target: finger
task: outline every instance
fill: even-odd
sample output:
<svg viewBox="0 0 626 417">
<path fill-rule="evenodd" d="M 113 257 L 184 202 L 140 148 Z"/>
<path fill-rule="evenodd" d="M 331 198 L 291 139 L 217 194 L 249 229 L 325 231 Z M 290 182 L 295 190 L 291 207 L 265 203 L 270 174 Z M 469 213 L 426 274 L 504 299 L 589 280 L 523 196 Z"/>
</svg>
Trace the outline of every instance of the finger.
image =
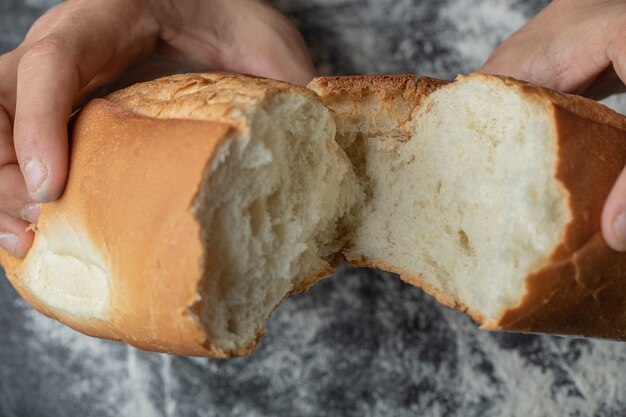
<svg viewBox="0 0 626 417">
<path fill-rule="evenodd" d="M 196 15 L 185 11 L 182 15 L 187 18 L 183 21 L 169 19 L 180 27 L 177 31 L 165 23 L 162 35 L 164 41 L 159 52 L 181 59 L 190 67 L 210 68 L 229 71 L 247 73 L 304 85 L 314 77 L 314 68 L 305 43 L 296 27 L 284 16 L 263 1 L 249 0 L 229 3 L 214 2 L 210 7 L 201 7 Z M 179 7 L 190 2 L 178 2 Z"/>
<path fill-rule="evenodd" d="M 190 71 L 189 67 L 181 63 L 179 59 L 172 58 L 174 57 L 157 54 L 138 59 L 122 71 L 114 74 L 100 75 L 92 80 L 86 87 L 82 89 L 77 101 L 78 108 L 93 98 L 102 97 L 114 91 L 127 87 L 136 83 L 143 82 L 170 75 L 187 72 L 196 72 Z M 106 82 L 102 78 L 106 76 Z"/>
<path fill-rule="evenodd" d="M 248 27 L 239 29 L 237 35 L 237 46 L 246 46 L 246 50 L 241 52 L 240 59 L 234 62 L 240 64 L 232 70 L 281 80 L 305 86 L 314 77 L 314 69 L 307 46 L 299 31 L 288 19 L 277 11 L 261 3 L 254 3 L 249 5 L 250 11 L 261 16 L 265 15 L 264 19 L 250 19 L 245 22 Z M 254 51 L 260 51 L 259 55 L 254 55 Z M 265 24 L 265 21 L 271 21 L 271 25 Z"/>
<path fill-rule="evenodd" d="M 32 202 L 25 185 L 23 176 L 17 161 L 13 143 L 12 122 L 15 115 L 15 103 L 17 76 L 17 67 L 27 47 L 28 40 L 42 36 L 42 32 L 48 31 L 64 8 L 66 3 L 62 3 L 52 8 L 36 21 L 29 31 L 24 42 L 16 49 L 0 56 L 0 247 L 17 256 L 23 257 L 32 243 L 33 233 L 25 231 L 29 223 L 36 223 L 39 217 L 40 209 L 39 205 Z"/>
<path fill-rule="evenodd" d="M 542 36 L 538 38 L 521 33 L 518 38 L 514 38 L 500 46 L 481 68 L 479 72 L 491 74 L 505 75 L 545 87 L 561 91 L 580 94 L 587 90 L 593 83 L 607 68 L 610 64 L 609 60 L 593 59 L 587 54 L 587 49 L 574 47 L 570 44 L 561 44 L 557 37 L 548 37 Z"/>
<path fill-rule="evenodd" d="M 33 204 L 28 193 L 25 185 L 23 176 L 17 163 L 12 141 L 11 126 L 8 114 L 0 109 L 0 211 L 13 216 L 28 219 L 31 223 L 36 223 L 38 215 L 37 206 Z"/>
<path fill-rule="evenodd" d="M 18 164 L 14 148 L 13 140 L 12 123 L 15 113 L 16 69 L 23 53 L 20 47 L 0 57 L 0 212 L 7 214 L 16 218 L 24 219 L 31 223 L 37 224 L 40 210 L 39 205 L 33 202 L 27 190 L 22 173 Z"/>
<path fill-rule="evenodd" d="M 33 24 L 26 35 L 25 40 L 18 48 L 0 57 L 0 212 L 15 218 L 20 218 L 32 223 L 36 223 L 39 217 L 40 209 L 39 205 L 32 202 L 24 182 L 24 178 L 18 165 L 13 144 L 12 123 L 15 113 L 15 98 L 17 78 L 17 68 L 20 60 L 26 50 L 29 43 L 44 36 L 52 28 L 59 16 L 63 11 L 68 2 L 64 2 L 52 7 Z M 21 236 L 18 249 L 23 252 L 25 248 L 20 245 L 30 246 L 30 239 Z M 18 225 L 26 227 L 23 222 L 17 221 Z"/>
<path fill-rule="evenodd" d="M 31 230 L 27 230 L 29 226 L 28 222 L 13 217 L 3 213 L 0 213 L 0 248 L 17 257 L 22 258 L 27 254 L 28 250 L 32 244 L 34 234 Z"/>
<path fill-rule="evenodd" d="M 612 248 L 619 251 L 626 251 L 626 169 L 621 172 L 610 193 L 605 204 L 602 215 L 602 230 L 603 236 L 608 245 Z"/>
<path fill-rule="evenodd" d="M 617 30 L 621 29 L 622 23 L 615 15 L 622 15 L 621 7 L 616 11 L 616 4 L 604 4 L 582 3 L 574 8 L 566 1 L 556 1 L 551 3 L 534 18 L 501 45 L 496 50 L 479 71 L 487 73 L 506 75 L 561 91 L 581 94 L 593 84 L 594 80 L 610 67 L 611 63 L 605 53 L 606 45 Z"/>
<path fill-rule="evenodd" d="M 0 212 L 19 218 L 26 220 L 31 223 L 36 224 L 39 216 L 39 204 L 32 201 L 27 191 L 24 183 L 24 179 L 19 167 L 16 163 L 4 166 L 0 170 L 0 199 L 2 202 L 2 207 L 0 207 Z"/>
<path fill-rule="evenodd" d="M 18 66 L 15 120 L 14 125 L 14 141 L 17 157 L 32 199 L 41 202 L 55 199 L 62 193 L 67 173 L 67 124 L 75 100 L 81 89 L 103 69 L 111 65 L 118 68 L 152 49 L 158 33 L 158 25 L 146 16 L 134 3 L 112 0 L 101 0 L 96 2 L 79 2 L 79 6 L 66 12 L 49 34 L 34 44 L 23 56 Z"/>
<path fill-rule="evenodd" d="M 563 63 L 561 58 L 555 56 L 553 44 L 558 36 L 553 30 L 551 26 L 542 25 L 541 22 L 546 14 L 551 15 L 551 5 L 549 5 L 530 21 L 508 38 L 496 49 L 478 71 L 484 73 L 510 76 L 522 80 L 548 87 L 555 87 L 555 79 L 561 70 Z"/>
</svg>

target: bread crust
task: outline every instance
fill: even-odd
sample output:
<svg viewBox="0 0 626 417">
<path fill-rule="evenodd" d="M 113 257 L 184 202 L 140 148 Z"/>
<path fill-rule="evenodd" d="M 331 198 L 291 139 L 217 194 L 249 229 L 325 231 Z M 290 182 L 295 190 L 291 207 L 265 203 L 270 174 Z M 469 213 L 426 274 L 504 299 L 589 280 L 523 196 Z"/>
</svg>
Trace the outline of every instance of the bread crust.
<svg viewBox="0 0 626 417">
<path fill-rule="evenodd" d="M 450 82 L 431 77 L 424 76 L 418 77 L 411 74 L 380 74 L 382 75 L 329 76 L 317 77 L 310 82 L 308 87 L 319 94 L 325 100 L 337 97 L 349 99 L 356 103 L 366 94 L 375 94 L 378 99 L 385 101 L 394 100 L 400 98 L 417 103 L 430 94 Z"/>
<path fill-rule="evenodd" d="M 64 195 L 56 203 L 44 204 L 35 240 L 59 223 L 78 224 L 108 263 L 111 290 L 110 315 L 106 320 L 80 318 L 47 306 L 21 281 L 31 254 L 21 261 L 0 250 L 0 260 L 17 292 L 39 311 L 89 335 L 122 341 L 142 349 L 187 355 L 226 357 L 250 354 L 264 331 L 244 346 L 225 351 L 203 331 L 194 312 L 204 265 L 219 264 L 209 248 L 203 247 L 200 224 L 194 213 L 197 194 L 224 144 L 249 133 L 249 114 L 267 98 L 284 93 L 299 94 L 333 107 L 343 106 L 343 116 L 374 125 L 376 115 L 363 115 L 358 103 L 366 96 L 380 104 L 380 111 L 395 115 L 392 122 L 377 129 L 408 129 L 410 119 L 426 97 L 449 82 L 427 77 L 416 78 L 412 75 L 387 75 L 317 78 L 308 86 L 317 93 L 280 82 L 222 73 L 173 76 L 147 84 L 139 84 L 87 105 L 72 124 L 70 174 Z M 423 289 L 444 304 L 467 312 L 485 328 L 591 336 L 626 340 L 626 255 L 611 250 L 601 238 L 600 220 L 603 204 L 614 182 L 626 162 L 626 117 L 590 100 L 548 90 L 505 77 L 475 74 L 468 76 L 514 88 L 527 99 L 543 104 L 553 123 L 559 163 L 555 175 L 569 195 L 570 222 L 565 229 L 562 240 L 546 264 L 526 278 L 526 291 L 519 303 L 493 319 L 485 318 L 442 290 L 429 285 L 417 272 L 403 270 L 380 259 L 369 259 L 344 250 L 349 262 L 357 266 L 374 267 L 398 273 L 404 281 Z M 301 279 L 291 293 L 303 291 L 333 271 L 329 269 Z M 407 140 L 411 134 L 408 130 L 397 140 Z M 343 253 L 330 263 L 335 267 Z M 146 216 L 146 204 L 150 204 L 150 216 Z M 141 246 L 138 242 L 159 242 Z"/>
<path fill-rule="evenodd" d="M 304 96 L 311 100 L 319 102 L 319 97 L 308 89 L 278 81 L 247 75 L 217 72 L 186 74 L 170 76 L 151 82 L 137 84 L 111 94 L 105 98 L 138 114 L 163 119 L 206 120 L 226 123 L 238 129 L 240 135 L 247 135 L 249 127 L 249 112 L 255 110 L 264 100 L 280 94 L 287 94 Z"/>
<path fill-rule="evenodd" d="M 36 238 L 40 238 L 57 222 L 80 225 L 81 230 L 99 251 L 108 264 L 110 293 L 109 316 L 106 320 L 83 319 L 44 305 L 22 282 L 22 274 L 30 261 L 32 252 L 22 261 L 4 256 L 2 261 L 10 280 L 24 298 L 41 312 L 89 335 L 123 341 L 141 349 L 190 355 L 225 356 L 206 337 L 188 310 L 197 298 L 196 287 L 200 279 L 203 252 L 199 225 L 191 210 L 198 187 L 208 166 L 220 145 L 227 139 L 231 127 L 225 124 L 190 120 L 161 120 L 138 115 L 108 101 L 95 99 L 81 111 L 73 126 L 69 178 L 63 195 L 57 202 L 43 205 Z M 172 253 L 180 254 L 174 263 L 171 258 Z M 139 244 L 139 242 L 160 242 L 156 244 Z M 172 175 L 155 175 L 169 171 Z M 146 203 L 152 205 L 146 213 Z"/>
<path fill-rule="evenodd" d="M 342 118 L 348 118 L 352 124 L 370 128 L 380 135 L 392 134 L 401 134 L 396 139 L 408 141 L 413 133 L 406 127 L 411 120 L 415 109 L 429 95 L 449 82 L 429 77 L 417 77 L 407 74 L 391 75 L 349 76 L 319 77 L 312 80 L 308 87 L 320 95 L 322 102 L 334 112 L 339 109 Z M 338 130 L 339 134 L 348 133 Z"/>
</svg>

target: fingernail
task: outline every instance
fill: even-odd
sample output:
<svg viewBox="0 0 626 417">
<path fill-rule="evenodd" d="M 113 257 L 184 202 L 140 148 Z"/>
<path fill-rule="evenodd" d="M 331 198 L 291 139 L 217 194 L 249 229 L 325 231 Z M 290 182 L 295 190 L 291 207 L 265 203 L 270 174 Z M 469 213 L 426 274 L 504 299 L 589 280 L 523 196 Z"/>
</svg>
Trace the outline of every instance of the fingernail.
<svg viewBox="0 0 626 417">
<path fill-rule="evenodd" d="M 622 211 L 621 213 L 614 218 L 612 225 L 613 229 L 620 241 L 620 245 L 622 249 L 626 249 L 626 211 Z"/>
<path fill-rule="evenodd" d="M 45 181 L 48 177 L 49 171 L 47 167 L 40 158 L 33 158 L 26 163 L 24 169 L 25 178 L 27 187 L 31 195 L 35 195 L 39 193 L 42 186 Z"/>
<path fill-rule="evenodd" d="M 12 255 L 15 255 L 17 247 L 19 242 L 19 238 L 15 235 L 11 233 L 0 233 L 0 247 L 2 248 Z"/>
<path fill-rule="evenodd" d="M 41 211 L 41 207 L 40 204 L 34 203 L 29 203 L 26 207 L 22 213 L 22 217 L 25 221 L 26 220 L 32 224 L 37 224 Z"/>
</svg>

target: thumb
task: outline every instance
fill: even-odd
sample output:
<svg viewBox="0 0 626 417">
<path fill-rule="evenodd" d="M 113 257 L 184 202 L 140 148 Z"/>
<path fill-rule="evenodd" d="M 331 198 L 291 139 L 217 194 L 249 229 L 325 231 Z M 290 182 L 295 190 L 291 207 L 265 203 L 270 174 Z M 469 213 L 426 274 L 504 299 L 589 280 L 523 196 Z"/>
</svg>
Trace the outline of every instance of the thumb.
<svg viewBox="0 0 626 417">
<path fill-rule="evenodd" d="M 614 185 L 604 206 L 601 222 L 603 236 L 608 245 L 615 250 L 620 251 L 626 251 L 626 169 L 621 172 L 619 177 Z"/>
</svg>

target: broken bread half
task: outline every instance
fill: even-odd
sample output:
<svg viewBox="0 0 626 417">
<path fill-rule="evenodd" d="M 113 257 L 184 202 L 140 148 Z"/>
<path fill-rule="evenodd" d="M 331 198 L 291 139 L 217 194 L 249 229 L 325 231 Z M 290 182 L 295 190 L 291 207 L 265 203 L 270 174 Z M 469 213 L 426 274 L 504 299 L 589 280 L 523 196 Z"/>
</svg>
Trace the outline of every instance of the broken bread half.
<svg viewBox="0 0 626 417">
<path fill-rule="evenodd" d="M 405 281 L 422 288 L 443 303 L 466 311 L 485 328 L 603 337 L 626 340 L 626 255 L 611 250 L 601 238 L 600 223 L 602 208 L 612 186 L 626 163 L 626 118 L 593 100 L 556 92 L 504 77 L 475 74 L 459 77 L 452 84 L 429 78 L 416 79 L 412 76 L 327 77 L 314 80 L 309 87 L 318 92 L 333 114 L 337 128 L 337 139 L 353 162 L 366 197 L 343 252 L 352 264 L 385 269 L 399 274 Z"/>
<path fill-rule="evenodd" d="M 39 310 L 87 334 L 119 340 L 144 349 L 187 355 L 226 357 L 251 353 L 272 310 L 289 294 L 303 290 L 328 274 L 343 257 L 355 265 L 383 268 L 399 274 L 406 281 L 424 289 L 446 305 L 462 308 L 487 329 L 506 329 L 626 339 L 626 255 L 611 251 L 600 236 L 600 215 L 605 198 L 626 161 L 626 118 L 591 100 L 558 93 L 507 78 L 475 74 L 450 82 L 407 75 L 317 78 L 306 88 L 232 73 L 180 74 L 133 86 L 88 104 L 73 121 L 69 180 L 61 200 L 44 205 L 31 250 L 23 261 L 0 252 L 8 277 L 21 295 Z"/>
<path fill-rule="evenodd" d="M 23 261 L 2 255 L 2 262 L 17 291 L 40 311 L 90 335 L 123 341 L 143 349 L 187 355 L 222 357 L 247 354 L 252 350 L 271 311 L 291 292 L 303 289 L 332 272 L 331 263 L 341 248 L 335 229 L 362 195 L 347 157 L 334 140 L 335 129 L 331 114 L 314 93 L 306 89 L 275 81 L 235 75 L 213 73 L 175 76 L 131 87 L 86 105 L 73 123 L 69 178 L 64 194 L 56 203 L 44 204 L 32 247 Z"/>
</svg>

